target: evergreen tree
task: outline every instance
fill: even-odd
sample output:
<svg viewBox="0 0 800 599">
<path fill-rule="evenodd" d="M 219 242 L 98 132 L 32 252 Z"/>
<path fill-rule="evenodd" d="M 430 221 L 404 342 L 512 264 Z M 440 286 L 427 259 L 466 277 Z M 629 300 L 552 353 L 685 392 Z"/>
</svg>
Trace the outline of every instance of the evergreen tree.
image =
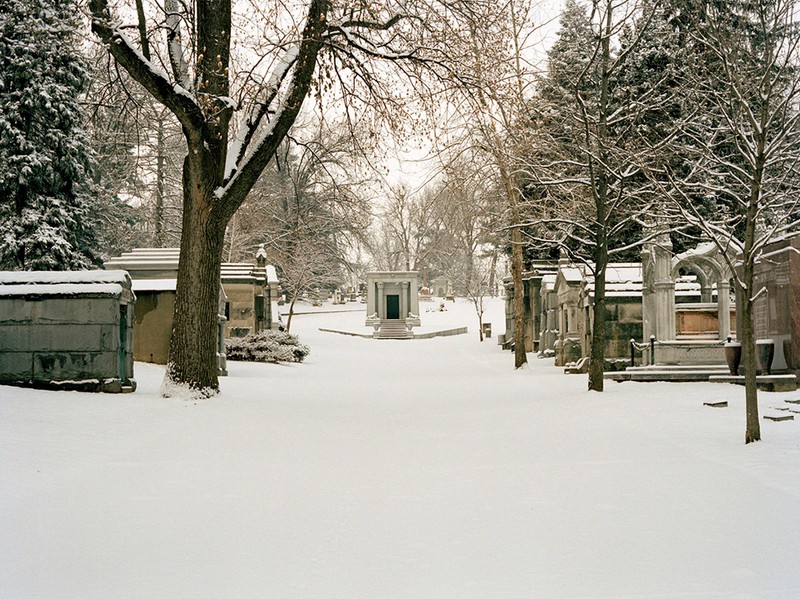
<svg viewBox="0 0 800 599">
<path fill-rule="evenodd" d="M 547 72 L 539 81 L 535 108 L 531 110 L 533 137 L 539 141 L 532 146 L 528 161 L 530 166 L 523 184 L 526 220 L 538 222 L 526 228 L 525 236 L 536 240 L 525 247 L 526 265 L 533 260 L 557 258 L 563 249 L 577 250 L 579 243 L 564 233 L 565 225 L 555 222 L 564 215 L 573 216 L 573 207 L 590 202 L 586 187 L 575 183 L 558 185 L 558 189 L 542 183 L 539 179 L 553 179 L 553 171 L 558 169 L 558 178 L 562 180 L 579 178 L 583 167 L 575 158 L 581 154 L 583 132 L 580 121 L 576 116 L 575 95 L 577 90 L 590 97 L 598 88 L 598 75 L 596 65 L 591 62 L 596 46 L 590 18 L 585 6 L 575 0 L 567 0 L 561 13 L 559 35 L 547 53 Z"/>
<path fill-rule="evenodd" d="M 653 17 L 653 6 L 642 11 L 642 19 L 636 24 L 637 4 L 615 3 L 611 0 L 594 0 L 590 15 L 576 2 L 568 2 L 562 15 L 562 31 L 549 56 L 551 70 L 541 89 L 546 108 L 537 126 L 542 142 L 537 154 L 533 155 L 530 171 L 535 186 L 547 190 L 548 201 L 539 203 L 545 210 L 531 219 L 534 242 L 553 243 L 590 268 L 594 279 L 593 314 L 588 389 L 602 391 L 605 348 L 605 292 L 606 272 L 610 260 L 638 258 L 634 245 L 641 242 L 641 219 L 648 214 L 651 201 L 637 184 L 647 158 L 637 143 L 640 109 L 638 105 L 648 98 L 639 98 L 632 104 L 619 94 L 621 70 L 627 58 L 636 50 Z M 617 44 L 635 24 L 639 30 L 623 48 Z"/>
<path fill-rule="evenodd" d="M 91 152 L 89 142 L 82 128 L 82 117 L 78 100 L 88 81 L 87 65 L 77 49 L 77 5 L 71 0 L 3 0 L 0 13 L 0 163 L 4 166 L 0 175 L 0 269 L 59 270 L 88 268 L 98 261 L 94 248 L 96 210 L 91 199 Z"/>
</svg>

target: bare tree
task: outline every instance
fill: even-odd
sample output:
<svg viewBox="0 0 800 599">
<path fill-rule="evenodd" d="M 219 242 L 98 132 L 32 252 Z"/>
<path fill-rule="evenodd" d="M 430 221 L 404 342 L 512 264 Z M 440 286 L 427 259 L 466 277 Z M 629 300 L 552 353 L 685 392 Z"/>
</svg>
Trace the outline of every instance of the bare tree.
<svg viewBox="0 0 800 599">
<path fill-rule="evenodd" d="M 302 124 L 303 140 L 297 139 L 298 127 L 281 147 L 229 224 L 226 236 L 226 253 L 229 261 L 241 260 L 252 255 L 261 243 L 273 248 L 281 246 L 304 219 L 313 219 L 313 230 L 309 231 L 309 240 L 313 242 L 313 231 L 317 230 L 317 243 L 326 247 L 332 259 L 346 264 L 348 252 L 365 242 L 365 232 L 370 222 L 370 191 L 358 162 L 361 158 L 358 132 L 351 133 L 339 122 L 329 124 L 323 120 Z"/>
<path fill-rule="evenodd" d="M 340 4 L 325 0 L 311 0 L 289 4 L 279 1 L 250 5 L 244 13 L 234 11 L 232 0 L 209 0 L 190 4 L 169 0 L 156 7 L 137 3 L 139 42 L 130 39 L 122 21 L 112 13 L 108 0 L 89 0 L 92 28 L 118 63 L 180 122 L 188 149 L 183 166 L 183 218 L 180 259 L 170 354 L 164 389 L 187 387 L 196 395 L 207 396 L 218 392 L 214 350 L 219 272 L 227 225 L 291 129 L 314 82 L 317 64 L 327 55 L 316 83 L 323 93 L 333 82 L 340 83 L 354 101 L 375 101 L 391 107 L 393 95 L 381 84 L 385 76 L 372 60 L 379 58 L 396 65 L 411 77 L 419 66 L 439 64 L 447 55 L 429 34 L 455 15 L 448 3 L 413 1 L 398 3 L 357 2 Z M 258 30 L 265 32 L 256 48 L 247 44 Z M 149 37 L 151 32 L 164 33 L 165 39 L 159 46 Z M 244 43 L 232 45 L 238 35 Z M 153 24 L 146 23 L 148 8 Z M 421 43 L 427 35 L 431 43 Z"/>
<path fill-rule="evenodd" d="M 438 193 L 432 189 L 426 188 L 415 194 L 406 186 L 399 185 L 389 189 L 389 198 L 378 214 L 379 228 L 377 233 L 373 238 L 373 253 L 378 262 L 389 270 L 417 270 L 428 264 L 431 254 L 436 246 L 436 238 L 440 231 L 441 213 L 438 204 Z"/>
<path fill-rule="evenodd" d="M 687 88 L 695 95 L 697 104 L 707 107 L 707 113 L 682 124 L 681 146 L 676 151 L 686 152 L 692 159 L 686 171 L 663 170 L 670 183 L 663 191 L 674 198 L 672 218 L 685 220 L 699 228 L 707 238 L 712 239 L 729 260 L 737 296 L 737 335 L 742 345 L 742 359 L 745 375 L 746 416 L 745 443 L 761 440 L 757 398 L 755 341 L 753 316 L 755 302 L 765 290 L 754 287 L 755 265 L 765 245 L 777 236 L 797 230 L 800 198 L 800 112 L 800 34 L 796 20 L 795 3 L 789 0 L 757 0 L 721 6 L 709 2 L 695 18 L 700 27 L 691 29 L 690 38 L 697 46 L 698 66 Z M 702 210 L 700 199 L 715 202 L 715 210 Z M 738 253 L 736 264 L 728 257 Z"/>
<path fill-rule="evenodd" d="M 499 183 L 499 194 L 504 210 L 511 250 L 511 268 L 514 298 L 514 365 L 516 369 L 527 363 L 524 335 L 524 292 L 522 273 L 524 268 L 521 205 L 523 198 L 521 187 L 524 149 L 531 141 L 522 125 L 526 120 L 533 91 L 535 67 L 525 58 L 530 54 L 533 29 L 533 3 L 528 0 L 504 0 L 498 4 L 470 6 L 466 29 L 454 35 L 452 45 L 462 57 L 461 68 L 462 78 L 468 85 L 453 89 L 445 118 L 450 126 L 461 128 L 464 133 L 450 140 L 451 152 L 474 151 L 482 154 L 483 170 Z"/>
<path fill-rule="evenodd" d="M 643 219 L 652 211 L 653 193 L 636 182 L 643 177 L 642 165 L 650 158 L 643 155 L 643 144 L 639 144 L 640 113 L 652 109 L 651 92 L 642 94 L 634 102 L 614 86 L 619 83 L 619 73 L 627 58 L 637 47 L 655 15 L 657 3 L 619 3 L 612 0 L 593 0 L 590 14 L 576 1 L 567 2 L 561 25 L 571 45 L 550 50 L 551 71 L 542 91 L 542 103 L 533 122 L 541 133 L 540 142 L 530 156 L 529 183 L 548 199 L 538 204 L 545 212 L 527 223 L 532 227 L 531 239 L 538 243 L 555 244 L 572 258 L 586 263 L 594 279 L 588 390 L 603 391 L 606 334 L 605 329 L 606 312 L 605 299 L 606 271 L 611 257 L 643 242 L 639 234 L 630 240 L 631 227 L 639 233 Z M 555 52 L 579 55 L 581 71 L 570 75 L 556 59 Z M 613 47 L 616 39 L 627 41 L 621 48 Z"/>
<path fill-rule="evenodd" d="M 502 237 L 498 232 L 497 196 L 502 193 L 498 188 L 496 180 L 487 178 L 465 152 L 444 167 L 445 177 L 440 194 L 441 226 L 442 231 L 436 249 L 436 266 L 452 280 L 457 293 L 462 294 L 471 301 L 476 311 L 480 341 L 484 340 L 483 326 L 484 298 L 491 293 Z"/>
</svg>

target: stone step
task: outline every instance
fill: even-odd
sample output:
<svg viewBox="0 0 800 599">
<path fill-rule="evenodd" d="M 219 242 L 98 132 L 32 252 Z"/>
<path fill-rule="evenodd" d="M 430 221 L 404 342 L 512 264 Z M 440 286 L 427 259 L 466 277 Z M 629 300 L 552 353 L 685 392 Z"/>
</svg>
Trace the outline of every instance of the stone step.
<svg viewBox="0 0 800 599">
<path fill-rule="evenodd" d="M 627 371 L 610 372 L 604 373 L 604 378 L 621 382 L 626 381 L 655 382 L 661 381 L 668 382 L 687 382 L 708 381 L 710 376 L 718 374 L 718 371 L 698 370 L 655 370 L 640 372 L 631 372 Z"/>
<path fill-rule="evenodd" d="M 638 366 L 625 368 L 627 372 L 670 371 L 687 372 L 700 371 L 722 371 L 727 373 L 729 370 L 726 364 L 714 365 L 691 365 L 669 364 L 655 364 L 657 365 Z"/>
<path fill-rule="evenodd" d="M 766 391 L 779 392 L 791 392 L 797 389 L 798 383 L 796 375 L 792 374 L 780 374 L 778 375 L 756 375 L 756 382 L 758 389 Z M 745 381 L 745 377 L 741 375 L 735 376 L 728 374 L 722 375 L 714 375 L 709 378 L 709 382 L 716 383 L 728 383 L 744 385 Z"/>
<path fill-rule="evenodd" d="M 380 327 L 374 336 L 374 338 L 381 339 L 413 339 L 413 333 L 407 329 L 406 324 L 404 320 L 381 320 Z"/>
<path fill-rule="evenodd" d="M 689 382 L 708 381 L 710 377 L 728 375 L 729 371 L 727 365 L 722 364 L 698 365 L 662 364 L 628 367 L 625 371 L 610 372 L 604 373 L 605 378 L 619 382 L 626 381 L 655 382 L 661 381 L 668 382 Z"/>
</svg>

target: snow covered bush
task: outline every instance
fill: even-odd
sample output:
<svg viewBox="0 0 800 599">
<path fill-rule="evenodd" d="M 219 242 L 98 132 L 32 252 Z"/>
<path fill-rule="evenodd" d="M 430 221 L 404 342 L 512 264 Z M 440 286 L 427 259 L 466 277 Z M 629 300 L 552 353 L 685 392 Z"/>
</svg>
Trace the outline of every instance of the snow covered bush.
<svg viewBox="0 0 800 599">
<path fill-rule="evenodd" d="M 226 354 L 228 360 L 253 361 L 274 363 L 279 362 L 302 362 L 311 350 L 305 345 L 300 343 L 297 336 L 288 333 L 277 331 L 268 330 L 238 338 L 226 338 Z"/>
</svg>

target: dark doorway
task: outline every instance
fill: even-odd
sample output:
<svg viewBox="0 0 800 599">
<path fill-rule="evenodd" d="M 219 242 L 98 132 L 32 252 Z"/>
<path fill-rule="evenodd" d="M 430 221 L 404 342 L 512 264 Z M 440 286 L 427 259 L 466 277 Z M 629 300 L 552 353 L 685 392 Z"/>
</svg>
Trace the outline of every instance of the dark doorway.
<svg viewBox="0 0 800 599">
<path fill-rule="evenodd" d="M 386 295 L 386 319 L 400 319 L 399 299 L 399 295 Z"/>
</svg>

